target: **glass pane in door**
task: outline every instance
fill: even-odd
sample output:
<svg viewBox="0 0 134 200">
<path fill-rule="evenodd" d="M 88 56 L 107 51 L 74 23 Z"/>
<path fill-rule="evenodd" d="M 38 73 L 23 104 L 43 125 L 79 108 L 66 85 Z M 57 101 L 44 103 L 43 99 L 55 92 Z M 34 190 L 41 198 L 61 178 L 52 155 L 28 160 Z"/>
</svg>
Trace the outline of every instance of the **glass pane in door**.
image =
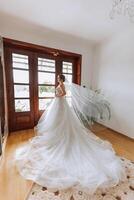
<svg viewBox="0 0 134 200">
<path fill-rule="evenodd" d="M 62 67 L 62 72 L 65 73 L 72 73 L 72 63 L 70 62 L 64 62 L 63 60 Z"/>
<path fill-rule="evenodd" d="M 21 112 L 30 111 L 30 104 L 29 99 L 15 99 L 15 111 L 17 112 Z"/>
<path fill-rule="evenodd" d="M 17 68 L 28 69 L 29 68 L 28 61 L 28 56 L 14 53 L 12 55 L 12 64 L 13 68 Z"/>
<path fill-rule="evenodd" d="M 48 59 L 42 58 L 38 58 L 38 70 L 43 71 L 55 72 L 55 60 Z"/>
<path fill-rule="evenodd" d="M 38 83 L 41 84 L 50 84 L 55 85 L 55 73 L 48 73 L 42 72 L 38 72 Z"/>
<path fill-rule="evenodd" d="M 38 87 L 39 97 L 54 97 L 55 95 L 55 86 L 39 85 L 41 86 Z"/>
<path fill-rule="evenodd" d="M 29 83 L 29 71 L 14 69 L 13 70 L 13 77 L 14 83 Z"/>
<path fill-rule="evenodd" d="M 29 85 L 14 85 L 14 94 L 15 98 L 22 97 L 29 97 Z"/>
</svg>

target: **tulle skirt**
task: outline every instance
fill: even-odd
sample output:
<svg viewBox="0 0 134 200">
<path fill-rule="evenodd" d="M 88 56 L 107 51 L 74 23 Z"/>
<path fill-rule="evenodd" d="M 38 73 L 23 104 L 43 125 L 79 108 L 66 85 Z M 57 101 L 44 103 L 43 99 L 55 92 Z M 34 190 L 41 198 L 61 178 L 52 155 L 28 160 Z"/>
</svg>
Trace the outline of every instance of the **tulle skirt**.
<svg viewBox="0 0 134 200">
<path fill-rule="evenodd" d="M 32 180 L 40 185 L 46 187 L 50 190 L 54 191 L 67 189 L 71 187 L 75 187 L 79 190 L 82 190 L 91 194 L 95 192 L 97 188 L 105 188 L 115 186 L 121 180 L 125 179 L 125 172 L 122 165 L 119 157 L 115 153 L 110 143 L 102 140 L 96 136 L 90 131 L 84 127 L 75 114 L 72 108 L 68 104 L 64 96 L 63 98 L 55 98 L 48 108 L 46 112 L 44 112 L 36 128 L 37 135 L 29 141 L 29 142 L 21 151 L 16 157 L 16 164 L 19 171 L 22 176 L 26 179 Z"/>
</svg>

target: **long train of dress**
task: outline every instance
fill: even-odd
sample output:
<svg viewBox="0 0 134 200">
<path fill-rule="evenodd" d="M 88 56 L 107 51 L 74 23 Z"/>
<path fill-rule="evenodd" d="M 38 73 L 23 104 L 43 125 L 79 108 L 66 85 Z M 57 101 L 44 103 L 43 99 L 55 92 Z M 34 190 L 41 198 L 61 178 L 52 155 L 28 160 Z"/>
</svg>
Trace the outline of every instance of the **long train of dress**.
<svg viewBox="0 0 134 200">
<path fill-rule="evenodd" d="M 103 188 L 111 187 L 116 185 L 121 180 L 125 179 L 125 174 L 124 169 L 119 158 L 115 153 L 110 143 L 102 140 L 96 136 L 82 125 L 77 117 L 73 111 L 69 106 L 67 102 L 65 97 L 56 97 L 50 105 L 47 110 L 42 116 L 39 122 L 36 130 L 37 132 L 37 136 L 30 140 L 28 144 L 21 152 L 16 158 L 16 163 L 19 171 L 22 176 L 26 179 L 32 180 L 40 185 L 44 186 L 53 191 L 65 189 L 72 187 L 75 187 L 86 192 L 90 193 L 94 193 L 98 187 Z"/>
</svg>

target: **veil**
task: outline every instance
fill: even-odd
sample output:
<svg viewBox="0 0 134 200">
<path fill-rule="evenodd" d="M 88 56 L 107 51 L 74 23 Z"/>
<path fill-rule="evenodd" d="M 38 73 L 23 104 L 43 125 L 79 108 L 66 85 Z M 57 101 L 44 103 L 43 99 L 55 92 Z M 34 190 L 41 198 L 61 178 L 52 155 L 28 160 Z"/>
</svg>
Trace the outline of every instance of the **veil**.
<svg viewBox="0 0 134 200">
<path fill-rule="evenodd" d="M 83 125 L 87 128 L 91 127 L 94 122 L 96 122 L 108 120 L 111 118 L 110 105 L 109 103 L 104 96 L 104 95 L 98 93 L 90 89 L 74 83 L 70 83 L 66 78 L 64 84 L 65 85 L 66 95 L 65 97 L 69 105 L 73 110 L 77 117 Z M 35 128 L 35 130 L 40 128 L 44 119 L 46 117 L 49 110 L 49 106 L 52 105 L 53 100 L 48 103 L 46 108 L 39 120 L 37 125 Z"/>
<path fill-rule="evenodd" d="M 111 119 L 110 104 L 103 95 L 96 92 L 90 89 L 74 83 L 69 83 L 66 79 L 65 82 L 66 96 L 66 98 L 70 105 L 81 122 L 87 127 L 87 126 L 91 126 L 95 121 L 98 121 L 103 120 L 103 121 Z"/>
</svg>

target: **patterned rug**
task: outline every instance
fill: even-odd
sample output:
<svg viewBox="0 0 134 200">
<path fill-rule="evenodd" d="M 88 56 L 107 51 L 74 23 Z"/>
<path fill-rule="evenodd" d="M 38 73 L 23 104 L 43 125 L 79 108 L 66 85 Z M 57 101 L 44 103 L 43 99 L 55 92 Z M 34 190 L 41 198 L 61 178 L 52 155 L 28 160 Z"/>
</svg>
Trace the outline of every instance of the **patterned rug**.
<svg viewBox="0 0 134 200">
<path fill-rule="evenodd" d="M 33 184 L 33 186 L 30 191 L 26 200 L 134 200 L 134 161 L 131 161 L 124 158 L 121 158 L 121 160 L 126 169 L 127 179 L 125 182 L 121 182 L 115 187 L 107 189 L 104 191 L 103 191 L 99 189 L 96 191 L 94 195 L 90 196 L 86 194 L 81 191 L 77 191 L 73 189 L 69 189 L 65 191 L 58 191 L 54 193 L 50 192 L 48 192 L 47 188 L 40 186 L 36 184 Z"/>
</svg>

